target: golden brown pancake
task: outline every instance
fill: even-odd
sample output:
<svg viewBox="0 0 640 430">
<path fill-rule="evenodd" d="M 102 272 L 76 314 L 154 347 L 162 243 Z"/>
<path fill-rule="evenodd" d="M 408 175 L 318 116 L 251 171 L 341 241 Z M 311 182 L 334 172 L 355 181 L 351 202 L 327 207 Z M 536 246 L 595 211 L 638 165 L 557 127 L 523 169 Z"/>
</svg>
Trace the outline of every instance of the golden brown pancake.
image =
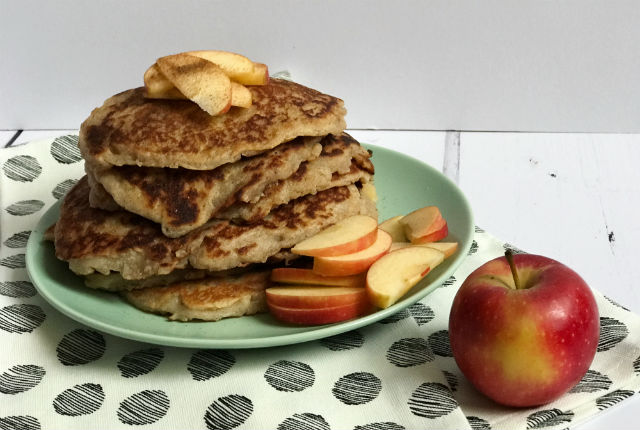
<svg viewBox="0 0 640 430">
<path fill-rule="evenodd" d="M 84 176 L 65 197 L 55 229 L 55 245 L 57 257 L 68 262 L 72 271 L 78 274 L 87 275 L 96 272 L 107 274 L 113 271 L 118 272 L 126 279 L 143 279 L 155 275 L 163 275 L 179 269 L 188 267 L 216 271 L 245 266 L 252 263 L 260 263 L 346 217 L 361 213 L 377 217 L 375 204 L 361 195 L 355 185 L 332 188 L 294 200 L 271 211 L 268 216 L 254 224 L 239 224 L 226 220 L 212 221 L 199 229 L 179 238 L 169 238 L 163 235 L 158 225 L 132 213 L 123 211 L 112 212 L 91 208 L 89 204 L 89 183 Z"/>
<path fill-rule="evenodd" d="M 167 286 L 133 290 L 122 294 L 131 304 L 145 311 L 164 314 L 168 314 L 170 320 L 186 321 L 195 319 L 209 321 L 216 321 L 223 318 L 243 316 L 267 311 L 265 290 L 269 285 L 270 270 L 243 274 L 181 282 Z"/>
<path fill-rule="evenodd" d="M 329 134 L 340 134 L 346 126 L 344 119 L 346 112 L 342 100 L 292 82 L 272 78 L 267 85 L 249 87 L 254 101 L 250 108 L 234 107 L 224 115 L 210 116 L 191 101 L 150 99 L 144 98 L 144 88 L 128 90 L 109 98 L 101 107 L 95 109 L 80 128 L 79 145 L 82 155 L 90 164 L 107 168 L 112 166 L 131 165 L 157 167 L 181 167 L 197 170 L 211 170 L 223 164 L 237 161 L 243 156 L 251 156 L 273 148 L 282 143 L 300 136 L 323 136 Z"/>
<path fill-rule="evenodd" d="M 178 237 L 203 225 L 221 209 L 229 206 L 237 201 L 253 202 L 259 198 L 267 184 L 290 176 L 297 170 L 302 162 L 317 158 L 322 149 L 319 137 L 295 139 L 263 154 L 240 161 L 223 165 L 213 170 L 197 170 L 125 166 L 102 170 L 92 170 L 88 163 L 85 168 L 92 180 L 100 183 L 118 206 L 161 224 L 164 234 L 170 237 Z M 107 209 L 111 208 L 111 204 L 98 206 Z M 92 195 L 90 202 L 95 206 L 96 200 Z M 91 183 L 93 189 L 97 188 Z"/>
<path fill-rule="evenodd" d="M 360 181 L 370 181 L 373 173 L 373 166 L 369 160 L 370 154 L 352 137 L 344 133 L 339 136 L 329 135 L 322 138 L 298 138 L 257 156 L 221 166 L 213 170 L 193 171 L 195 170 L 125 166 L 93 171 L 87 163 L 86 167 L 91 187 L 90 202 L 92 206 L 108 210 L 123 208 L 161 224 L 163 233 L 170 237 L 179 237 L 201 226 L 212 218 L 234 219 L 239 218 L 245 221 L 255 221 L 265 216 L 273 208 L 296 198 L 335 186 L 347 185 Z"/>
</svg>

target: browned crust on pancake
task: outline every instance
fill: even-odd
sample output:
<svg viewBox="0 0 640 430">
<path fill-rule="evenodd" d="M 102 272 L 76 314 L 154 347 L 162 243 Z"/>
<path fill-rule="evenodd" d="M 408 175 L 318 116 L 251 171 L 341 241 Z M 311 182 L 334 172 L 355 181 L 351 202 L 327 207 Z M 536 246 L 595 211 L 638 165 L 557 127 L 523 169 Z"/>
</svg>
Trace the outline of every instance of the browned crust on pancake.
<svg viewBox="0 0 640 430">
<path fill-rule="evenodd" d="M 376 217 L 375 208 L 362 205 L 361 198 L 355 186 L 337 187 L 298 199 L 275 209 L 260 222 L 249 225 L 238 225 L 228 221 L 214 221 L 193 232 L 179 238 L 166 238 L 157 225 L 141 217 L 124 211 L 111 212 L 90 208 L 88 200 L 89 186 L 85 176 L 65 197 L 55 231 L 56 257 L 69 262 L 72 271 L 82 275 L 98 272 L 105 274 L 115 271 L 120 272 L 125 279 L 142 279 L 153 275 L 169 273 L 176 269 L 190 266 L 194 268 L 218 271 L 267 261 L 271 257 L 344 218 L 364 211 Z"/>
<path fill-rule="evenodd" d="M 126 209 L 161 224 L 163 233 L 170 237 L 178 237 L 201 226 L 211 218 L 226 219 L 241 219 L 248 222 L 253 222 L 267 215 L 272 208 L 307 194 L 312 194 L 331 187 L 348 185 L 359 181 L 370 182 L 374 171 L 369 152 L 348 134 L 343 133 L 339 136 L 328 135 L 321 139 L 322 146 L 313 143 L 320 138 L 299 138 L 260 155 L 222 166 L 212 171 L 201 171 L 124 166 L 101 171 L 94 171 L 87 165 L 87 172 L 91 188 L 90 203 L 94 207 L 110 210 Z"/>
<path fill-rule="evenodd" d="M 92 169 L 88 163 L 86 167 L 92 189 L 90 200 L 92 206 L 113 210 L 113 202 L 125 209 L 161 224 L 164 234 L 170 237 L 178 237 L 198 228 L 208 221 L 219 211 L 239 201 L 248 202 L 258 200 L 268 184 L 288 176 L 295 172 L 303 161 L 316 159 L 322 150 L 319 136 L 295 139 L 260 155 L 236 162 L 224 165 L 212 170 L 197 170 L 122 166 L 104 170 Z M 99 187 L 95 182 L 99 182 L 104 188 Z"/>
<path fill-rule="evenodd" d="M 124 297 L 135 306 L 145 311 L 164 314 L 169 314 L 169 319 L 185 321 L 196 319 L 210 321 L 216 321 L 223 318 L 243 316 L 267 311 L 265 290 L 269 285 L 270 270 L 254 273 L 249 273 L 237 276 L 229 276 L 182 282 L 163 287 L 146 288 L 123 293 Z"/>
<path fill-rule="evenodd" d="M 345 127 L 344 116 L 346 112 L 342 100 L 292 82 L 272 78 L 268 85 L 248 87 L 252 93 L 253 103 L 250 108 L 233 108 L 224 115 L 210 116 L 191 101 L 148 99 L 144 98 L 144 88 L 132 89 L 113 96 L 100 107 L 95 109 L 80 128 L 79 145 L 84 158 L 93 164 L 108 167 L 112 165 L 141 165 L 155 167 L 181 167 L 198 170 L 213 169 L 223 164 L 236 161 L 243 155 L 248 156 L 265 151 L 298 136 L 322 136 L 330 133 L 339 134 Z"/>
</svg>

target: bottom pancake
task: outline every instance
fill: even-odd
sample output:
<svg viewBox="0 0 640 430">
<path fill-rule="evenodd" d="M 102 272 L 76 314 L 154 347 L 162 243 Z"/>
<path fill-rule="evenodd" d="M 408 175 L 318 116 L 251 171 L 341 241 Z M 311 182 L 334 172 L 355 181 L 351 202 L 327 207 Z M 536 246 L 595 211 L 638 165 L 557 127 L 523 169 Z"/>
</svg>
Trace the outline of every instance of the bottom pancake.
<svg viewBox="0 0 640 430">
<path fill-rule="evenodd" d="M 144 311 L 168 315 L 169 320 L 187 321 L 192 320 L 217 321 L 224 318 L 255 314 L 268 311 L 265 290 L 269 285 L 270 270 L 256 272 L 252 272 L 239 275 L 204 279 L 181 282 L 167 286 L 140 289 L 121 293 L 124 298 L 138 308 Z"/>
</svg>

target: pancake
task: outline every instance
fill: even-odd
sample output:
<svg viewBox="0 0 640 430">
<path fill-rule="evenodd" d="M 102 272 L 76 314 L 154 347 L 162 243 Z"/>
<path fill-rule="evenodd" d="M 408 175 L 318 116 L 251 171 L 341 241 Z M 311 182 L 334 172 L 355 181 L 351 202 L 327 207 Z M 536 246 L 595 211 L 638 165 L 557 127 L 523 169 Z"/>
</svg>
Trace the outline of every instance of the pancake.
<svg viewBox="0 0 640 430">
<path fill-rule="evenodd" d="M 239 160 L 243 156 L 251 156 L 273 148 L 282 143 L 300 136 L 323 136 L 329 134 L 340 134 L 346 126 L 344 119 L 346 111 L 342 100 L 286 80 L 272 79 L 265 86 L 248 86 L 252 94 L 253 104 L 248 108 L 233 107 L 225 115 L 211 116 L 190 100 L 177 100 L 145 99 L 144 88 L 128 90 L 109 98 L 101 107 L 94 109 L 89 117 L 81 126 L 79 136 L 79 145 L 83 158 L 91 164 L 103 168 L 125 165 L 211 170 L 221 165 Z"/>
<path fill-rule="evenodd" d="M 347 173 L 332 172 L 330 167 L 323 169 L 307 167 L 304 163 L 297 172 L 289 178 L 279 181 L 268 186 L 260 200 L 253 204 L 239 202 L 216 214 L 216 218 L 229 220 L 240 219 L 250 222 L 255 222 L 264 217 L 274 208 L 291 200 L 333 187 L 345 186 L 356 183 L 364 184 L 371 183 L 373 174 L 369 168 L 370 161 L 363 166 L 353 160 Z M 308 165 L 321 161 L 315 160 Z"/>
<path fill-rule="evenodd" d="M 238 201 L 251 202 L 259 198 L 267 184 L 288 177 L 298 170 L 301 163 L 318 157 L 322 149 L 319 136 L 295 139 L 263 154 L 240 161 L 224 165 L 212 170 L 196 170 L 123 166 L 105 170 L 93 169 L 87 163 L 85 167 L 91 180 L 92 192 L 90 203 L 95 207 L 113 210 L 113 202 L 96 186 L 96 182 L 100 183 L 106 192 L 118 206 L 161 224 L 163 233 L 169 237 L 179 237 L 205 224 L 217 211 Z"/>
<path fill-rule="evenodd" d="M 355 185 L 335 187 L 297 199 L 274 209 L 264 219 L 252 224 L 239 224 L 226 220 L 212 221 L 199 229 L 179 238 L 169 238 L 163 235 L 158 225 L 139 216 L 125 211 L 112 212 L 91 208 L 89 204 L 89 184 L 85 175 L 67 194 L 60 210 L 60 216 L 55 228 L 55 241 L 56 257 L 68 262 L 71 270 L 80 275 L 88 275 L 95 272 L 106 274 L 118 271 L 124 279 L 143 279 L 151 276 L 167 274 L 175 270 L 189 267 L 214 271 L 225 270 L 254 263 L 265 263 L 270 257 L 287 250 L 294 245 L 342 219 L 355 214 L 367 214 L 377 218 L 375 203 L 362 196 Z"/>
<path fill-rule="evenodd" d="M 352 137 L 344 133 L 339 136 L 329 135 L 321 138 L 299 138 L 260 155 L 237 162 L 224 165 L 210 171 L 198 171 L 182 169 L 167 169 L 126 166 L 93 172 L 91 168 L 87 168 L 91 188 L 90 201 L 91 206 L 109 210 L 125 209 L 161 224 L 163 233 L 169 237 L 179 237 L 201 226 L 212 218 L 239 219 L 246 221 L 255 221 L 265 216 L 273 208 L 296 198 L 335 186 L 349 185 L 358 181 L 370 181 L 373 173 L 373 166 L 369 160 L 370 154 Z"/>
<path fill-rule="evenodd" d="M 267 311 L 265 290 L 269 285 L 270 270 L 258 272 L 252 272 L 240 275 L 211 278 L 176 283 L 168 286 L 140 289 L 122 293 L 123 297 L 132 304 L 142 310 L 155 313 L 168 314 L 168 319 L 183 321 L 193 320 L 216 321 L 223 318 L 244 316 Z"/>
</svg>

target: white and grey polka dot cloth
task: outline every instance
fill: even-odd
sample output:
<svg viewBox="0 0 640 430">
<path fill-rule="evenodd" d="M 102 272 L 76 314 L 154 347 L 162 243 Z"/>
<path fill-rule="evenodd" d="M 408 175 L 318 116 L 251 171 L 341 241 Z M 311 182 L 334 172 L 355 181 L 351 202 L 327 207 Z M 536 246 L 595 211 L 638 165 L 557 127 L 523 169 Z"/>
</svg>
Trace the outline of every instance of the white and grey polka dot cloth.
<svg viewBox="0 0 640 430">
<path fill-rule="evenodd" d="M 150 345 L 106 335 L 63 316 L 39 297 L 25 270 L 25 248 L 30 232 L 42 214 L 74 184 L 84 171 L 77 145 L 77 136 L 71 135 L 0 150 L 0 345 L 0 429 L 128 429 L 234 429 L 323 430 L 327 429 L 390 430 L 439 428 L 472 429 L 556 429 L 571 427 L 635 394 L 640 387 L 640 317 L 596 292 L 601 318 L 601 336 L 595 361 L 581 382 L 557 402 L 534 409 L 510 409 L 496 405 L 475 392 L 456 367 L 448 342 L 447 321 L 451 302 L 460 282 L 475 268 L 510 247 L 478 228 L 468 258 L 443 287 L 400 313 L 365 328 L 305 344 L 254 350 L 196 350 Z"/>
</svg>

